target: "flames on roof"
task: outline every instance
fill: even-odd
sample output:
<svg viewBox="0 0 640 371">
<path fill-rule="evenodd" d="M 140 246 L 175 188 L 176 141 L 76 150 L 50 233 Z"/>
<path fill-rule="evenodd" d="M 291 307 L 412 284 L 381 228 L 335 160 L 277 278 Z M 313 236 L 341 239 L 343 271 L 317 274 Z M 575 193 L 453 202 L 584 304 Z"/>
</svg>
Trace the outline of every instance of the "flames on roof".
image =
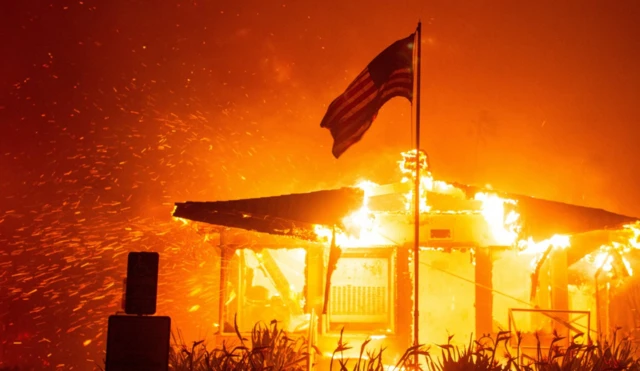
<svg viewBox="0 0 640 371">
<path fill-rule="evenodd" d="M 314 224 L 327 226 L 341 225 L 344 217 L 360 208 L 363 203 L 364 191 L 358 188 L 342 188 L 340 189 L 257 198 L 209 202 L 183 202 L 175 204 L 174 217 L 215 225 L 273 234 L 292 236 L 308 240 L 315 240 Z M 500 194 L 506 198 L 517 201 L 521 222 L 522 234 L 538 240 L 548 239 L 557 234 L 572 235 L 597 230 L 620 228 L 626 224 L 636 222 L 638 218 L 613 213 L 605 210 L 534 198 L 528 196 L 509 194 Z M 465 192 L 470 197 L 484 190 L 475 187 L 458 184 L 451 184 Z"/>
<path fill-rule="evenodd" d="M 486 192 L 495 193 L 505 199 L 517 201 L 521 222 L 522 234 L 531 237 L 536 240 L 550 239 L 553 235 L 573 235 L 597 230 L 618 229 L 627 224 L 637 222 L 639 218 L 618 214 L 601 209 L 569 204 L 555 201 L 540 199 L 528 196 L 484 190 L 480 188 L 456 183 L 449 183 L 455 187 L 464 191 L 468 197 L 472 197 L 479 192 Z"/>
<path fill-rule="evenodd" d="M 372 246 L 383 242 L 388 245 L 388 238 L 379 233 L 375 214 L 381 212 L 370 210 L 370 201 L 380 196 L 392 194 L 401 195 L 405 202 L 401 212 L 410 215 L 413 211 L 413 164 L 416 160 L 415 151 L 404 152 L 400 167 L 403 177 L 400 183 L 380 185 L 365 181 L 355 187 L 267 197 L 213 202 L 188 202 L 176 203 L 173 215 L 187 224 L 188 220 L 220 227 L 259 232 L 274 235 L 283 235 L 314 242 L 330 241 L 333 226 L 337 227 L 337 244 L 347 247 Z M 570 237 L 593 231 L 613 230 L 626 232 L 623 243 L 605 241 L 600 249 L 614 249 L 631 244 L 640 249 L 640 241 L 634 240 L 636 233 L 640 234 L 640 219 L 599 209 L 546 200 L 434 179 L 429 170 L 426 154 L 421 152 L 419 157 L 421 162 L 420 212 L 425 215 L 446 213 L 463 214 L 480 214 L 485 221 L 489 232 L 498 246 L 514 246 L 522 253 L 534 255 L 533 264 L 547 248 L 568 248 L 573 260 L 579 259 L 599 248 L 592 243 L 571 245 Z M 407 223 L 412 223 L 413 218 L 406 218 Z"/>
</svg>

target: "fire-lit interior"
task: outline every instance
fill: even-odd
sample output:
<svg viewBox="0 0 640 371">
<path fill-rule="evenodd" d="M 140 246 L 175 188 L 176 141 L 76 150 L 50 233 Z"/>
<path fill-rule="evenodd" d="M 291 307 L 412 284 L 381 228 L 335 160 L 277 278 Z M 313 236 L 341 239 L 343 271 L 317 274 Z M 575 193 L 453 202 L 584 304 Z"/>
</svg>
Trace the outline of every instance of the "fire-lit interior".
<svg viewBox="0 0 640 371">
<path fill-rule="evenodd" d="M 218 340 L 235 336 L 234 320 L 240 331 L 250 331 L 257 321 L 269 322 L 275 319 L 289 332 L 313 333 L 316 344 L 324 354 L 332 353 L 341 330 L 352 345 L 369 338 L 376 344 L 386 346 L 397 359 L 411 342 L 413 297 L 414 177 L 416 156 L 421 163 L 420 214 L 419 330 L 421 344 L 445 343 L 450 334 L 456 334 L 452 342 L 468 343 L 470 329 L 476 337 L 504 330 L 518 331 L 524 334 L 523 348 L 533 344 L 535 332 L 548 341 L 555 332 L 568 335 L 568 339 L 578 334 L 592 338 L 607 336 L 618 326 L 631 335 L 635 335 L 635 312 L 630 313 L 629 308 L 635 308 L 634 296 L 629 294 L 634 286 L 633 270 L 640 246 L 640 225 L 627 217 L 623 223 L 607 223 L 595 228 L 582 228 L 576 233 L 566 233 L 566 227 L 551 232 L 530 234 L 531 216 L 521 211 L 521 200 L 490 189 L 476 189 L 438 180 L 429 172 L 427 154 L 414 151 L 403 152 L 399 165 L 399 182 L 385 185 L 363 182 L 358 185 L 364 195 L 361 206 L 346 215 L 335 225 L 314 224 L 308 227 L 313 233 L 304 238 L 274 236 L 231 228 L 217 228 L 213 231 L 197 226 L 221 253 Z M 332 266 L 332 246 L 341 252 L 331 275 L 326 314 L 323 312 L 328 267 Z M 176 217 L 181 223 L 192 224 L 186 218 Z M 242 218 L 253 217 L 247 212 Z"/>
</svg>

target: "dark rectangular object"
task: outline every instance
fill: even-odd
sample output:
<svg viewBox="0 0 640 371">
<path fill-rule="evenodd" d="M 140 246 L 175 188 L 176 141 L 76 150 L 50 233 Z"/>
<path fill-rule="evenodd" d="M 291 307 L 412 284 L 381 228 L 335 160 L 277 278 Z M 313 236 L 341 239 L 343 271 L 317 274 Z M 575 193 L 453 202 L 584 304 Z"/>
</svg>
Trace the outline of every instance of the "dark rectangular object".
<svg viewBox="0 0 640 371">
<path fill-rule="evenodd" d="M 155 252 L 132 252 L 128 254 L 128 261 L 125 294 L 125 313 L 129 314 L 144 315 L 150 315 L 155 314 L 156 310 L 158 276 L 159 254 Z"/>
<path fill-rule="evenodd" d="M 450 239 L 451 237 L 451 230 L 449 229 L 431 229 L 430 232 L 430 238 L 433 239 Z"/>
<path fill-rule="evenodd" d="M 109 317 L 107 339 L 105 371 L 168 371 L 171 323 L 170 317 L 162 316 L 141 316 L 113 315 Z"/>
</svg>

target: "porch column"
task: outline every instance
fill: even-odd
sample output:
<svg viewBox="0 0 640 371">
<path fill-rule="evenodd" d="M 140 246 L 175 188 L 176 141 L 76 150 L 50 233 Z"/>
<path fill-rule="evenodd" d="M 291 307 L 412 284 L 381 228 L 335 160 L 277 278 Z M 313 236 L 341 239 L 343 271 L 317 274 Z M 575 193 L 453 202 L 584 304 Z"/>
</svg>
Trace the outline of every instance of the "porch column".
<svg viewBox="0 0 640 371">
<path fill-rule="evenodd" d="M 492 274 L 493 264 L 490 247 L 479 247 L 475 252 L 475 312 L 476 316 L 475 321 L 475 335 L 476 339 L 480 338 L 484 334 L 490 334 L 493 330 L 493 295 Z"/>
<path fill-rule="evenodd" d="M 567 253 L 565 249 L 554 249 L 549 259 L 550 265 L 551 300 L 551 305 L 552 309 L 561 310 L 569 310 L 568 282 Z"/>
<path fill-rule="evenodd" d="M 567 257 L 567 250 L 555 248 L 550 255 L 549 260 L 549 264 L 551 292 L 551 308 L 555 310 L 569 310 L 568 280 Z M 569 313 L 555 313 L 554 316 L 556 319 L 553 323 L 553 328 L 561 335 L 567 336 L 562 345 L 568 346 L 570 337 L 569 328 L 560 322 L 569 322 Z"/>
<path fill-rule="evenodd" d="M 323 308 L 325 271 L 324 262 L 324 248 L 316 246 L 308 246 L 306 253 L 306 281 L 305 288 L 306 292 L 305 309 L 305 313 L 310 313 L 313 308 L 317 316 L 322 317 L 322 312 Z M 323 321 L 317 321 L 320 323 Z"/>
</svg>

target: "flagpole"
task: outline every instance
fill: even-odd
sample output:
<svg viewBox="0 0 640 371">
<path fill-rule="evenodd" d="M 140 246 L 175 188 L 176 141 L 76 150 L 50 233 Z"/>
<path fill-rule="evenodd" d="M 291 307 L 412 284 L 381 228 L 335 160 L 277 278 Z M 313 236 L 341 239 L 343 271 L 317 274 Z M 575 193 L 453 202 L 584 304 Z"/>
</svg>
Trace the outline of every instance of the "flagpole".
<svg viewBox="0 0 640 371">
<path fill-rule="evenodd" d="M 415 118 L 416 136 L 415 134 L 416 148 L 416 162 L 415 179 L 414 202 L 414 252 L 413 256 L 414 262 L 414 346 L 419 346 L 419 262 L 420 242 L 419 244 L 420 220 L 420 114 L 421 58 L 421 22 L 420 20 L 417 27 L 416 48 L 416 88 L 415 99 L 416 105 Z M 414 363 L 417 370 L 418 368 L 418 354 L 416 350 L 414 354 Z"/>
</svg>

